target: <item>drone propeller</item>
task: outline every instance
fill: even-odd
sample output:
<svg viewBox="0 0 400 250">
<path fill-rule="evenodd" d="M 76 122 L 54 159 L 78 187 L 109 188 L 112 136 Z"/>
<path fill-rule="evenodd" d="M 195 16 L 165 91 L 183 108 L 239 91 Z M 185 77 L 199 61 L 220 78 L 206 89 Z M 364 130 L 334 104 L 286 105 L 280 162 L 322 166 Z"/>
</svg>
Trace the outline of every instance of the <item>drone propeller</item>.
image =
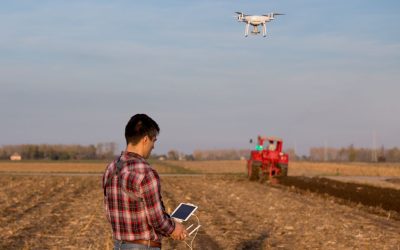
<svg viewBox="0 0 400 250">
<path fill-rule="evenodd" d="M 272 13 L 268 14 L 262 16 L 270 17 L 272 20 L 274 17 L 275 16 L 282 15 L 286 15 L 283 13 Z"/>
<path fill-rule="evenodd" d="M 233 18 L 234 18 L 239 22 L 241 22 L 242 19 L 241 16 L 233 16 Z"/>
<path fill-rule="evenodd" d="M 239 22 L 242 21 L 245 16 L 248 16 L 241 12 L 234 12 L 239 16 L 236 16 L 236 17 Z"/>
<path fill-rule="evenodd" d="M 247 16 L 249 16 L 249 14 L 245 14 L 242 12 L 234 12 L 237 14 L 244 17 Z"/>
</svg>

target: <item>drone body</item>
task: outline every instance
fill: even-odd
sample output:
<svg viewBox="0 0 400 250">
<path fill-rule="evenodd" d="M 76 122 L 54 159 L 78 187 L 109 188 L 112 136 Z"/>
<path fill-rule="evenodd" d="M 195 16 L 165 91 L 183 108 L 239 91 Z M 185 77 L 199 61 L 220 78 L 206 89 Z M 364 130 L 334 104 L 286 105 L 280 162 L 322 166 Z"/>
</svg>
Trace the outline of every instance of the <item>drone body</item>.
<svg viewBox="0 0 400 250">
<path fill-rule="evenodd" d="M 260 32 L 257 27 L 262 24 L 262 28 L 263 36 L 266 37 L 266 23 L 272 21 L 270 20 L 274 20 L 275 16 L 279 15 L 283 15 L 285 14 L 276 13 L 272 13 L 264 15 L 247 15 L 241 12 L 236 12 L 237 16 L 237 20 L 240 22 L 245 22 L 246 24 L 245 33 L 245 37 L 247 37 L 249 33 L 249 28 L 251 24 L 253 27 L 253 31 L 250 32 L 253 34 L 259 34 Z"/>
</svg>

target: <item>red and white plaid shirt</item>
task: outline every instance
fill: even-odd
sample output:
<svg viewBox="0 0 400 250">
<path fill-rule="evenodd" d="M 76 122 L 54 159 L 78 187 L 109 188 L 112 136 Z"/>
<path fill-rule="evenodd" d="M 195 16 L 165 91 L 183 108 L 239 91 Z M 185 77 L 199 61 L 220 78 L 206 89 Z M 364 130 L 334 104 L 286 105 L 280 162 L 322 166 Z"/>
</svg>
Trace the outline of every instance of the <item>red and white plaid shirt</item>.
<svg viewBox="0 0 400 250">
<path fill-rule="evenodd" d="M 115 160 L 108 165 L 102 179 L 104 194 L 104 202 L 106 215 L 112 226 L 113 234 L 114 239 L 131 241 L 140 239 L 157 241 L 161 242 L 162 236 L 169 236 L 173 231 L 175 227 L 175 223 L 166 212 L 162 199 L 160 187 L 160 181 L 158 173 L 139 155 L 131 152 L 122 152 L 120 159 L 122 162 L 122 167 L 118 175 L 114 171 L 117 166 L 117 160 Z M 114 176 L 106 183 L 112 173 Z"/>
</svg>

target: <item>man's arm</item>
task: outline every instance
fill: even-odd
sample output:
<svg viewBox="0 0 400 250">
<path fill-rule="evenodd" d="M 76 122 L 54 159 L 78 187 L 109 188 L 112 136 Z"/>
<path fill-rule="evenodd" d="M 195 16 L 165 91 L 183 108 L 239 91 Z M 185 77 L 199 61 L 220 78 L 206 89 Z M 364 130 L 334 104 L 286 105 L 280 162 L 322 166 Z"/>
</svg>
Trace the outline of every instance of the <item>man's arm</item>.
<svg viewBox="0 0 400 250">
<path fill-rule="evenodd" d="M 148 220 L 151 225 L 157 231 L 163 235 L 168 236 L 172 234 L 175 229 L 175 221 L 169 217 L 163 209 L 162 204 L 160 193 L 160 185 L 159 180 L 152 171 L 148 171 L 140 185 L 142 195 L 146 209 Z"/>
</svg>

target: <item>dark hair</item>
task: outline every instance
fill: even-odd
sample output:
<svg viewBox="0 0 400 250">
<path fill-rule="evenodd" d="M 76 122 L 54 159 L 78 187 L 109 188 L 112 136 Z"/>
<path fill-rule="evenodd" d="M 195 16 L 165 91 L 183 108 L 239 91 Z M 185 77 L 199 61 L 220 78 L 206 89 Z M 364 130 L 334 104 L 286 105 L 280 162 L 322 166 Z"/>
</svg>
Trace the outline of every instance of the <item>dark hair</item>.
<svg viewBox="0 0 400 250">
<path fill-rule="evenodd" d="M 157 123 L 151 118 L 145 114 L 137 114 L 133 116 L 132 116 L 128 122 L 125 128 L 125 136 L 126 142 L 127 144 L 132 143 L 130 144 L 136 145 L 141 139 L 147 135 L 148 136 L 152 139 L 153 138 L 159 134 L 160 130 L 160 129 Z"/>
</svg>

